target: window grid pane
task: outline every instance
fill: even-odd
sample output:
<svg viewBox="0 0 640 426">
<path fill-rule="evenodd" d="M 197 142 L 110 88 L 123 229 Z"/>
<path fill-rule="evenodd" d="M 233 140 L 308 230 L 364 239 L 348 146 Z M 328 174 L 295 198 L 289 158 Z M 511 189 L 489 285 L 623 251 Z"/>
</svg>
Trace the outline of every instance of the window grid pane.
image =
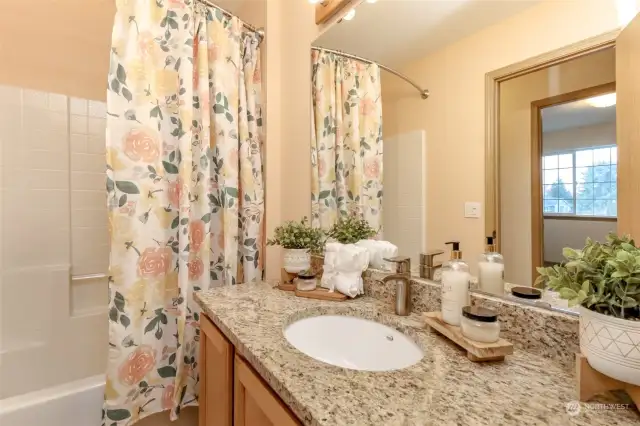
<svg viewBox="0 0 640 426">
<path fill-rule="evenodd" d="M 617 216 L 617 147 L 613 146 L 577 150 L 569 153 L 556 154 L 543 156 L 543 207 L 544 213 L 555 214 L 571 214 L 581 216 Z"/>
</svg>

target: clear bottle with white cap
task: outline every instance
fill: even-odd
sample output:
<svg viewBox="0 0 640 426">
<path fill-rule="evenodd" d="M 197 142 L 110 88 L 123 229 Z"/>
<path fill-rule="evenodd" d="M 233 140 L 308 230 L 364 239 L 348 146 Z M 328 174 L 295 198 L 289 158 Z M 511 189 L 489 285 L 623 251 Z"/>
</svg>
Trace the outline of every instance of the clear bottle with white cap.
<svg viewBox="0 0 640 426">
<path fill-rule="evenodd" d="M 460 326 L 463 307 L 469 305 L 469 288 L 470 276 L 468 264 L 462 260 L 462 253 L 460 250 L 460 244 L 457 240 L 445 243 L 453 246 L 450 259 L 442 268 L 442 317 L 443 321 L 451 325 Z"/>
<path fill-rule="evenodd" d="M 484 292 L 502 296 L 504 293 L 504 259 L 502 255 L 496 251 L 496 247 L 494 243 L 494 237 L 488 236 L 486 239 L 487 245 L 486 252 L 480 255 L 478 266 L 479 275 L 478 278 L 478 282 L 479 290 Z"/>
</svg>

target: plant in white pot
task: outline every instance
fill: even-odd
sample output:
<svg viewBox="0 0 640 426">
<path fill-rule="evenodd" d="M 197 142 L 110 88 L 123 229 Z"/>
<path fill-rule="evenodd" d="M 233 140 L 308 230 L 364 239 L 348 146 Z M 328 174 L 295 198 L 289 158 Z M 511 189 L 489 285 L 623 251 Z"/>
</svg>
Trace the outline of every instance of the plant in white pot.
<svg viewBox="0 0 640 426">
<path fill-rule="evenodd" d="M 543 284 L 548 288 L 558 291 L 561 297 L 568 300 L 570 306 L 580 305 L 580 349 L 592 368 L 608 376 L 624 382 L 640 386 L 640 250 L 629 236 L 620 237 L 611 233 L 604 244 L 588 239 L 583 250 L 564 248 L 563 254 L 567 261 L 560 265 L 537 269 L 540 274 L 535 285 Z"/>
<path fill-rule="evenodd" d="M 294 221 L 287 221 L 282 225 L 275 228 L 273 238 L 267 240 L 267 245 L 278 245 L 284 248 L 283 267 L 287 272 L 297 274 L 310 268 L 311 262 L 311 252 L 316 253 L 321 252 L 324 241 L 324 234 L 321 229 L 313 228 L 309 224 L 308 219 L 305 217 L 298 222 Z"/>
<path fill-rule="evenodd" d="M 333 225 L 327 233 L 328 237 L 343 244 L 354 244 L 359 241 L 373 238 L 377 233 L 377 231 L 369 225 L 368 221 L 361 216 L 355 213 L 353 213 L 346 216 L 340 217 L 338 221 Z"/>
</svg>

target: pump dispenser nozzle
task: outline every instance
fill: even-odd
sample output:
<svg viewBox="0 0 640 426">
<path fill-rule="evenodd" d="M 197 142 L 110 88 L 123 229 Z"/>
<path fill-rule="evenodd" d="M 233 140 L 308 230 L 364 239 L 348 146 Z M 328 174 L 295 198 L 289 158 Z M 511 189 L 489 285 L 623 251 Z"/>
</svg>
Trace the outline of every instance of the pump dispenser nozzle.
<svg viewBox="0 0 640 426">
<path fill-rule="evenodd" d="M 488 236 L 486 238 L 487 250 L 487 252 L 496 252 L 496 247 L 494 242 L 496 237 Z"/>
<path fill-rule="evenodd" d="M 458 241 L 452 241 L 444 243 L 447 244 L 451 244 L 452 246 L 452 250 L 451 254 L 450 259 L 461 259 L 462 257 L 462 253 L 460 250 L 460 242 Z"/>
</svg>

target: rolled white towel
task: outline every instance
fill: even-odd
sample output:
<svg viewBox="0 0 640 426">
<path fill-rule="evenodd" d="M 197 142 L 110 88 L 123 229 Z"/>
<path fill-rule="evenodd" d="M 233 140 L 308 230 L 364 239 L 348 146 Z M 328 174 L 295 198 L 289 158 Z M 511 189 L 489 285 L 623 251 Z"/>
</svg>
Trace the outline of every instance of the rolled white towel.
<svg viewBox="0 0 640 426">
<path fill-rule="evenodd" d="M 368 250 L 362 247 L 359 247 L 353 244 L 345 245 L 337 252 L 334 263 L 334 270 L 338 272 L 357 272 L 361 273 L 368 268 L 370 256 Z"/>
<path fill-rule="evenodd" d="M 394 265 L 384 260 L 386 258 L 394 257 L 398 255 L 398 247 L 388 241 L 368 240 L 361 240 L 356 243 L 357 246 L 365 248 L 369 251 L 370 257 L 370 266 L 377 269 L 388 271 L 393 271 Z"/>
<path fill-rule="evenodd" d="M 322 276 L 320 282 L 320 287 L 328 289 L 330 291 L 334 291 L 334 278 L 337 274 L 336 272 L 332 271 L 328 271 L 324 268 L 323 271 Z"/>
<path fill-rule="evenodd" d="M 363 293 L 363 284 L 361 275 L 355 272 L 349 273 L 336 273 L 332 278 L 333 286 L 335 290 L 352 298 L 356 297 L 358 295 Z"/>
<path fill-rule="evenodd" d="M 337 242 L 327 242 L 325 245 L 325 253 L 328 252 L 336 252 L 340 250 L 344 245 L 344 244 Z"/>
<path fill-rule="evenodd" d="M 388 262 L 383 259 L 390 258 L 398 256 L 398 247 L 395 245 L 387 241 L 378 241 L 377 244 L 378 248 L 377 253 L 378 257 L 376 259 L 378 263 L 378 268 L 387 271 L 394 271 L 395 266 L 392 262 Z"/>
<path fill-rule="evenodd" d="M 335 273 L 335 261 L 339 251 L 343 246 L 343 244 L 335 242 L 329 242 L 331 243 L 326 243 L 325 248 L 323 270 L 322 276 L 320 281 L 320 285 L 322 288 L 326 288 L 333 292 L 333 285 L 332 280 Z"/>
</svg>

